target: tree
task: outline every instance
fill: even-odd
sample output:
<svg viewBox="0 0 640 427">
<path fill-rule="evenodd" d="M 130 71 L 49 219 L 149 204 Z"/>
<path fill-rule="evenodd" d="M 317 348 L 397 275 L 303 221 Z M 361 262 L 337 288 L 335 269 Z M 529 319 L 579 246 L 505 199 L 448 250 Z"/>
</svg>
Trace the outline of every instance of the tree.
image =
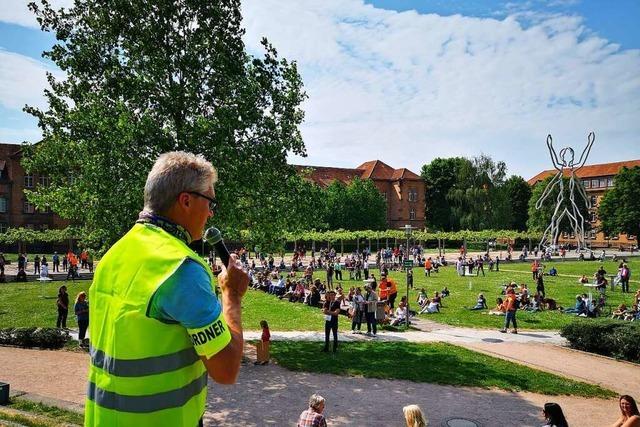
<svg viewBox="0 0 640 427">
<path fill-rule="evenodd" d="M 386 226 L 386 202 L 371 180 L 362 180 L 357 177 L 347 185 L 335 179 L 325 190 L 326 200 L 326 222 L 330 229 L 361 230 L 383 230 Z"/>
<path fill-rule="evenodd" d="M 536 204 L 543 193 L 548 183 L 552 180 L 553 176 L 549 176 L 544 180 L 535 184 L 533 188 L 529 203 L 527 226 L 529 231 L 536 232 L 543 232 L 549 225 L 556 206 L 556 202 L 559 191 L 559 187 L 556 185 L 549 195 L 540 209 L 536 209 Z M 569 178 L 563 176 L 563 186 L 564 190 L 563 201 L 558 211 L 560 213 L 565 209 L 570 211 Z M 585 230 L 589 229 L 589 212 L 585 201 L 576 194 L 575 198 L 579 211 L 585 220 Z M 572 233 L 573 229 L 570 222 L 569 217 L 565 215 L 560 223 L 559 229 L 561 232 Z M 577 185 L 582 185 L 578 180 Z"/>
<path fill-rule="evenodd" d="M 125 2 L 104 2 L 97 0 L 77 0 L 72 8 L 56 11 L 44 0 L 30 4 L 43 30 L 55 32 L 58 43 L 46 55 L 66 73 L 66 79 L 60 81 L 49 75 L 50 89 L 45 92 L 49 108 L 26 107 L 25 111 L 37 117 L 43 136 L 42 141 L 34 146 L 26 145 L 23 163 L 26 169 L 49 175 L 51 184 L 47 187 L 39 187 L 27 197 L 39 207 L 48 206 L 55 212 L 99 236 L 106 246 L 115 241 L 130 227 L 142 205 L 142 191 L 147 173 L 160 152 L 184 150 L 202 154 L 217 166 L 220 179 L 216 188 L 220 206 L 214 221 L 224 229 L 238 230 L 247 229 L 260 230 L 265 241 L 280 235 L 287 222 L 273 221 L 287 192 L 293 191 L 295 170 L 286 164 L 287 153 L 306 154 L 298 127 L 305 116 L 299 105 L 306 98 L 295 62 L 279 59 L 275 48 L 263 39 L 264 58 L 253 58 L 245 52 L 239 0 L 193 2 L 132 0 Z"/>
<path fill-rule="evenodd" d="M 460 157 L 453 158 L 437 158 L 422 167 L 421 175 L 425 182 L 426 191 L 425 194 L 425 216 L 426 224 L 430 229 L 441 230 L 450 230 L 454 228 L 451 207 L 447 195 L 451 188 L 456 184 L 457 180 L 458 172 L 468 160 Z"/>
<path fill-rule="evenodd" d="M 598 214 L 601 221 L 601 229 L 607 235 L 614 235 L 620 233 L 636 236 L 640 236 L 640 167 L 636 166 L 632 168 L 623 167 L 615 177 L 615 187 L 607 191 L 602 198 L 598 210 Z"/>
<path fill-rule="evenodd" d="M 503 228 L 520 231 L 524 231 L 527 229 L 528 211 L 528 205 L 531 198 L 532 190 L 530 185 L 520 176 L 513 175 L 505 181 L 503 188 L 510 208 L 509 222 Z"/>
</svg>

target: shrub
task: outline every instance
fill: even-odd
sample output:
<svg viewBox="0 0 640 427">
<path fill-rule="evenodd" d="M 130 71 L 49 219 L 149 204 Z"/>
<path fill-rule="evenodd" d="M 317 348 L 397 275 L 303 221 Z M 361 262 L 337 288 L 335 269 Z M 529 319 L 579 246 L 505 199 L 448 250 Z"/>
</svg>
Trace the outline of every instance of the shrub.
<svg viewBox="0 0 640 427">
<path fill-rule="evenodd" d="M 61 349 L 70 339 L 68 332 L 64 330 L 56 328 L 39 328 L 31 327 L 29 328 L 10 328 L 0 329 L 0 345 L 9 345 L 28 348 L 33 347 L 37 347 L 45 349 Z"/>
<path fill-rule="evenodd" d="M 640 363 L 640 323 L 634 322 L 624 322 L 619 320 L 605 319 L 594 320 L 588 319 L 577 319 L 577 320 L 561 328 L 560 334 L 568 340 L 572 348 L 585 351 L 623 359 L 634 362 Z"/>
</svg>

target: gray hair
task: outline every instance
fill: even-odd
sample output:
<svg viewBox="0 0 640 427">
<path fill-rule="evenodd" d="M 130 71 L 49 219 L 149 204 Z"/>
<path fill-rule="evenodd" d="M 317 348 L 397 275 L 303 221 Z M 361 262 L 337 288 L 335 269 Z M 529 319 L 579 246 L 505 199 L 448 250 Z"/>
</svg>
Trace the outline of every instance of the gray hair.
<svg viewBox="0 0 640 427">
<path fill-rule="evenodd" d="M 309 407 L 317 411 L 322 403 L 323 405 L 325 401 L 324 397 L 321 396 L 317 394 L 312 394 L 309 399 Z"/>
<path fill-rule="evenodd" d="M 156 161 L 147 178 L 144 190 L 144 209 L 155 213 L 162 214 L 167 212 L 175 202 L 179 193 L 192 191 L 204 193 L 217 182 L 217 172 L 213 165 L 202 156 L 182 151 L 175 151 L 161 154 Z"/>
</svg>

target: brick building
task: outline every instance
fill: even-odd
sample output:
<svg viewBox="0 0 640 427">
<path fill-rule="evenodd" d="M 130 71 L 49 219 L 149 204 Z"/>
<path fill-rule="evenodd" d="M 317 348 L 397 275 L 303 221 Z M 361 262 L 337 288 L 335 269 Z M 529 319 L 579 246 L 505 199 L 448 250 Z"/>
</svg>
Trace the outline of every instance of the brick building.
<svg viewBox="0 0 640 427">
<path fill-rule="evenodd" d="M 34 205 L 28 202 L 24 190 L 34 188 L 39 185 L 48 185 L 48 178 L 37 174 L 27 175 L 20 163 L 22 152 L 21 146 L 16 144 L 0 144 L 0 232 L 4 232 L 9 228 L 17 228 L 21 227 L 39 230 L 58 228 L 64 228 L 68 225 L 67 221 L 50 212 L 37 210 Z"/>
<path fill-rule="evenodd" d="M 314 166 L 299 166 L 299 169 L 309 170 L 309 174 L 307 177 L 320 186 L 327 187 L 332 181 L 337 180 L 347 184 L 355 178 L 368 179 L 372 180 L 377 188 L 387 201 L 387 224 L 390 229 L 397 229 L 409 224 L 420 229 L 424 229 L 425 217 L 425 184 L 423 178 L 405 168 L 395 169 L 379 160 L 374 160 L 363 163 L 355 169 Z"/>
<path fill-rule="evenodd" d="M 623 248 L 627 249 L 632 246 L 637 245 L 637 236 L 628 236 L 624 234 L 613 236 L 607 236 L 599 230 L 600 221 L 597 215 L 597 209 L 601 199 L 606 191 L 614 186 L 615 182 L 615 175 L 624 167 L 630 168 L 636 166 L 640 166 L 640 160 L 633 160 L 619 162 L 590 165 L 586 165 L 575 174 L 581 179 L 591 203 L 590 218 L 591 229 L 590 233 L 587 237 L 587 241 L 590 242 L 592 247 L 603 247 Z M 556 170 L 545 170 L 527 181 L 532 186 L 557 172 Z M 567 242 L 572 240 L 572 236 L 563 233 L 559 239 L 560 243 Z M 570 175 L 565 172 L 565 177 Z"/>
</svg>

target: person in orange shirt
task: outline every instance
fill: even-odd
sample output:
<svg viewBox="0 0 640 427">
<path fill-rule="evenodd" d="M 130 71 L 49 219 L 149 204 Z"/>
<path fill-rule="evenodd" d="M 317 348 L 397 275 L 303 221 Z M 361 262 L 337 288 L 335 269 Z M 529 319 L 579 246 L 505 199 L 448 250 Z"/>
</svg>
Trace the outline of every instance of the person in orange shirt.
<svg viewBox="0 0 640 427">
<path fill-rule="evenodd" d="M 382 302 L 382 300 L 387 300 L 389 295 L 389 283 L 386 279 L 386 275 L 383 273 L 381 276 L 381 280 L 378 286 L 379 293 L 379 298 Z"/>
<path fill-rule="evenodd" d="M 534 260 L 532 264 L 531 265 L 531 269 L 534 282 L 536 280 L 537 280 L 539 268 L 540 265 L 538 260 Z"/>
<path fill-rule="evenodd" d="M 506 298 L 503 304 L 503 306 L 505 313 L 505 324 L 503 328 L 499 332 L 505 333 L 507 332 L 510 322 L 514 323 L 512 333 L 517 335 L 516 310 L 517 312 L 516 299 L 516 295 L 514 289 L 510 287 L 507 291 Z"/>
<path fill-rule="evenodd" d="M 398 292 L 396 283 L 390 278 L 388 278 L 386 274 L 381 275 L 381 281 L 380 285 L 381 289 L 381 296 L 382 294 L 382 287 L 384 282 L 385 289 L 386 287 L 386 292 L 388 303 L 391 309 L 394 309 L 395 301 Z"/>
<path fill-rule="evenodd" d="M 430 256 L 425 262 L 424 266 L 425 270 L 425 276 L 430 277 L 430 273 L 433 268 L 432 260 Z"/>
</svg>

